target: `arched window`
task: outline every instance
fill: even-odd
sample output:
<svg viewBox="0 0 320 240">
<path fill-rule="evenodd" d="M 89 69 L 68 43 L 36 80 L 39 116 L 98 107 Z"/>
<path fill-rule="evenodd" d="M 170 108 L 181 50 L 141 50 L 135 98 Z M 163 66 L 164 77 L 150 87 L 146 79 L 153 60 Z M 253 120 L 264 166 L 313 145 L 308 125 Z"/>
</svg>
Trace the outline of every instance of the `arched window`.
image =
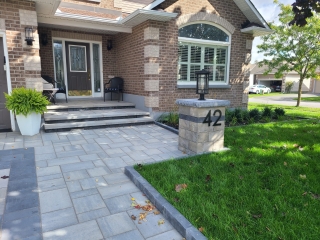
<svg viewBox="0 0 320 240">
<path fill-rule="evenodd" d="M 210 77 L 210 81 L 211 85 L 223 84 L 224 85 L 228 83 L 228 73 L 229 65 L 228 67 L 230 46 L 230 35 L 216 26 L 204 23 L 197 23 L 185 26 L 179 29 L 179 49 L 178 72 L 178 83 L 183 85 L 193 83 L 196 81 L 195 75 L 195 71 L 205 69 L 211 72 Z"/>
</svg>

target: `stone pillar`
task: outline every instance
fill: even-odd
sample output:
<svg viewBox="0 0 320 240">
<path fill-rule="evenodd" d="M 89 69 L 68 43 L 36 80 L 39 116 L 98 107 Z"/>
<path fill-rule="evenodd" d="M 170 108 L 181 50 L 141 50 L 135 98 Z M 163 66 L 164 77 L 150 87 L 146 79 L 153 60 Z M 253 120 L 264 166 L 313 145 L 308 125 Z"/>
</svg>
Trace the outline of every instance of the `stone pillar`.
<svg viewBox="0 0 320 240">
<path fill-rule="evenodd" d="M 177 99 L 176 103 L 179 107 L 179 150 L 189 154 L 198 154 L 216 151 L 224 149 L 224 139 L 225 117 L 225 108 L 230 105 L 230 101 L 224 100 L 207 99 L 203 101 L 195 99 Z"/>
</svg>

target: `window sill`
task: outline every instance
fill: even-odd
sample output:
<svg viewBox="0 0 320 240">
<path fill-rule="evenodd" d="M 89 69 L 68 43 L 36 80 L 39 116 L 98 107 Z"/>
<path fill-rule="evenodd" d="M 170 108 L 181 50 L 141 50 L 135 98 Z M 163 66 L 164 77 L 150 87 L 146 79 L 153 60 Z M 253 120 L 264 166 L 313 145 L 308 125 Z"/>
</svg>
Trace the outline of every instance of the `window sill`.
<svg viewBox="0 0 320 240">
<path fill-rule="evenodd" d="M 180 89 L 188 89 L 186 88 L 194 89 L 196 88 L 196 84 L 183 84 L 185 85 L 179 84 L 181 85 L 177 84 L 177 88 Z M 227 89 L 231 88 L 231 85 L 209 85 L 209 89 Z"/>
</svg>

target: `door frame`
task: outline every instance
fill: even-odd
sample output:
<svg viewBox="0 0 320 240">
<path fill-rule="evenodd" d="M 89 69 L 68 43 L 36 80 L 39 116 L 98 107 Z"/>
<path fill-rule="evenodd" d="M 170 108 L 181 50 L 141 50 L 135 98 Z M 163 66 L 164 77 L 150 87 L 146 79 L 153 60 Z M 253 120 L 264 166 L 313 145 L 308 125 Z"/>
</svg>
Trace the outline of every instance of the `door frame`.
<svg viewBox="0 0 320 240">
<path fill-rule="evenodd" d="M 64 70 L 64 76 L 66 88 L 66 93 L 68 98 L 95 98 L 96 97 L 98 98 L 103 97 L 103 67 L 102 46 L 102 42 L 100 41 L 84 40 L 76 39 L 64 38 L 56 37 L 52 37 L 52 47 L 53 59 L 54 75 L 54 79 L 56 75 L 56 70 L 54 58 L 54 41 L 61 41 L 62 43 L 63 64 Z M 66 49 L 65 42 L 73 42 L 84 43 L 88 43 L 90 47 L 90 57 L 91 79 L 91 88 L 92 92 L 91 96 L 71 96 L 69 97 L 68 92 L 67 66 L 66 59 Z M 98 44 L 99 46 L 100 69 L 100 89 L 101 89 L 100 93 L 95 93 L 94 90 L 94 78 L 93 53 L 93 44 Z"/>
<path fill-rule="evenodd" d="M 11 81 L 10 68 L 8 52 L 7 45 L 6 32 L 4 31 L 0 31 L 0 37 L 4 38 L 3 39 L 3 43 L 4 55 L 6 59 L 6 76 L 7 82 L 8 94 L 11 94 L 12 90 Z M 13 111 L 10 110 L 10 119 L 12 132 L 16 130 L 15 126 L 15 122 L 14 115 Z M 2 66 L 2 65 L 0 66 L 1 68 Z"/>
</svg>

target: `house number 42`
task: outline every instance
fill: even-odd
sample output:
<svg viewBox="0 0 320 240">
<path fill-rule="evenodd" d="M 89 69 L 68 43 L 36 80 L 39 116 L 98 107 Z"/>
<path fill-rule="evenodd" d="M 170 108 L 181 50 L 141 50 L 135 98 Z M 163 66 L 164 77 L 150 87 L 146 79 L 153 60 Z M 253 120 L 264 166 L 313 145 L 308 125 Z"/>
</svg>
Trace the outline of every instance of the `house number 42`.
<svg viewBox="0 0 320 240">
<path fill-rule="evenodd" d="M 217 122 L 220 120 L 222 114 L 221 110 L 215 110 L 212 116 L 215 117 L 217 117 L 215 121 L 214 122 L 213 126 L 219 126 L 222 124 Z M 211 119 L 211 109 L 206 116 L 203 122 L 204 123 L 208 123 L 208 126 L 210 126 L 213 121 Z"/>
</svg>

